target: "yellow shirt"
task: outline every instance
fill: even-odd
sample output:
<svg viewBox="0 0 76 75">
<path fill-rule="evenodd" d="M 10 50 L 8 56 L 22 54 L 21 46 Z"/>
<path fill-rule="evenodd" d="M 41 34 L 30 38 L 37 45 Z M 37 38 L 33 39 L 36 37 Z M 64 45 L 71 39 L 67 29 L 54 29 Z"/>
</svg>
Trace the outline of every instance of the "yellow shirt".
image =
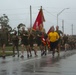
<svg viewBox="0 0 76 75">
<path fill-rule="evenodd" d="M 48 35 L 48 39 L 49 37 L 50 42 L 54 42 L 58 40 L 59 38 L 59 36 L 57 32 L 50 32 Z"/>
</svg>

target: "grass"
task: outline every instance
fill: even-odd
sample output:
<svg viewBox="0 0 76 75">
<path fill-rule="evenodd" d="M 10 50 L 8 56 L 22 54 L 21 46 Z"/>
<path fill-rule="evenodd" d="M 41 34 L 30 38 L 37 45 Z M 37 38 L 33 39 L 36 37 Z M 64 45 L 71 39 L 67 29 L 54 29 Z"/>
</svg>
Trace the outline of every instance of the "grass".
<svg viewBox="0 0 76 75">
<path fill-rule="evenodd" d="M 13 54 L 13 52 L 6 51 L 5 54 L 7 56 L 12 56 Z M 2 51 L 0 51 L 0 58 L 2 55 Z"/>
<path fill-rule="evenodd" d="M 12 46 L 6 46 L 5 51 L 6 56 L 12 56 L 13 54 L 13 50 Z M 2 55 L 2 50 L 0 46 L 0 58 Z"/>
<path fill-rule="evenodd" d="M 12 46 L 6 46 L 6 51 L 12 51 Z"/>
<path fill-rule="evenodd" d="M 6 46 L 5 51 L 6 56 L 12 56 L 13 54 L 13 50 L 12 46 Z M 0 58 L 2 55 L 2 50 L 0 46 Z M 19 49 L 20 51 L 20 47 L 19 45 Z M 39 50 L 39 49 L 38 48 L 38 50 Z"/>
<path fill-rule="evenodd" d="M 6 46 L 6 51 L 12 51 L 13 50 L 12 46 Z M 20 51 L 20 47 L 19 45 L 19 49 Z"/>
</svg>

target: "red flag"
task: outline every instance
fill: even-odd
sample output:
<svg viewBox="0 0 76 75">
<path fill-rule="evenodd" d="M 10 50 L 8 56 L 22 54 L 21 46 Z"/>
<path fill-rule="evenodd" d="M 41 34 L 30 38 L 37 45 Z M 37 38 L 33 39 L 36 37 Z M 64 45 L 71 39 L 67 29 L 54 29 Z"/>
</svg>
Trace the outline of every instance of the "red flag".
<svg viewBox="0 0 76 75">
<path fill-rule="evenodd" d="M 48 35 L 51 31 L 53 26 L 51 26 L 47 33 Z M 47 37 L 47 43 L 48 47 L 50 47 L 50 43 Z"/>
<path fill-rule="evenodd" d="M 47 33 L 48 35 L 50 33 L 53 26 L 51 27 L 50 28 Z"/>
<path fill-rule="evenodd" d="M 33 28 L 35 31 L 38 27 L 40 31 L 43 27 L 43 22 L 45 21 L 42 9 L 40 9 L 40 10 L 37 17 L 33 26 Z"/>
</svg>

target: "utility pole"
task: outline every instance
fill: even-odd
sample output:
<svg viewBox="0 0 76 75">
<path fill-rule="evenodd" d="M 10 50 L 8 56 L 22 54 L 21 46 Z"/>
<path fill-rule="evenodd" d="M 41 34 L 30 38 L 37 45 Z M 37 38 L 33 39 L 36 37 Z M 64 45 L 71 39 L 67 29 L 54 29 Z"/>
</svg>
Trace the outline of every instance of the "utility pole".
<svg viewBox="0 0 76 75">
<path fill-rule="evenodd" d="M 31 4 L 30 7 L 30 28 L 32 28 L 32 15 Z"/>
<path fill-rule="evenodd" d="M 62 31 L 64 34 L 64 20 L 62 20 Z"/>
<path fill-rule="evenodd" d="M 72 36 L 73 34 L 73 23 L 72 25 Z"/>
</svg>

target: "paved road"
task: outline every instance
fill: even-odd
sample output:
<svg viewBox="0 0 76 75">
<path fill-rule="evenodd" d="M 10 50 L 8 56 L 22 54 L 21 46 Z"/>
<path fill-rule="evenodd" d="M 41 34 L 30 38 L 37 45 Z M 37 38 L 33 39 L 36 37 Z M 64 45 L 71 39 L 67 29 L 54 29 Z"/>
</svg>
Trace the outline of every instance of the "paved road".
<svg viewBox="0 0 76 75">
<path fill-rule="evenodd" d="M 76 75 L 76 65 L 75 67 L 76 61 L 76 53 L 75 55 L 76 51 L 75 50 L 73 51 L 61 52 L 60 55 L 60 57 L 57 57 L 57 54 L 55 54 L 55 59 L 54 57 L 53 59 L 51 54 L 49 54 L 46 56 L 41 57 L 40 54 L 40 52 L 38 52 L 38 57 L 34 57 L 34 56 L 31 58 L 27 59 L 26 55 L 24 59 L 16 57 L 14 58 L 11 56 L 5 58 L 7 59 L 4 59 L 0 58 L 0 75 Z"/>
</svg>

